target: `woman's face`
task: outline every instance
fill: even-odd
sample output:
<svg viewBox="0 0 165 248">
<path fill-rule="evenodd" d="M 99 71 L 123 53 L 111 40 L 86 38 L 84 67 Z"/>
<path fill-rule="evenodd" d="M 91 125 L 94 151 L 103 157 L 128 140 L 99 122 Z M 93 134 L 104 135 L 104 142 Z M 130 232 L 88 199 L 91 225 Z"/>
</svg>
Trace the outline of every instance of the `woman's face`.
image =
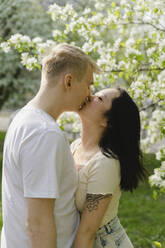
<svg viewBox="0 0 165 248">
<path fill-rule="evenodd" d="M 108 88 L 110 89 L 105 89 L 98 92 L 93 96 L 91 98 L 91 102 L 87 103 L 87 105 L 83 107 L 83 108 L 80 112 L 80 116 L 84 119 L 82 120 L 86 120 L 100 124 L 105 123 L 105 120 L 104 113 L 110 109 L 112 104 L 112 100 L 120 95 L 120 91 L 114 88 Z"/>
</svg>

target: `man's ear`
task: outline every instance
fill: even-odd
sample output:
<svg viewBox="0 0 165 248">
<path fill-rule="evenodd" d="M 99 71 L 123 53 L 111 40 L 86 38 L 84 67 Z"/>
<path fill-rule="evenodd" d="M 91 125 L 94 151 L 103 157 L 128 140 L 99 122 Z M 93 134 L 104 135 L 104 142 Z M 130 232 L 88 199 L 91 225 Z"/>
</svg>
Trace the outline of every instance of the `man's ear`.
<svg viewBox="0 0 165 248">
<path fill-rule="evenodd" d="M 65 74 L 64 79 L 64 86 L 65 90 L 71 89 L 72 85 L 72 75 L 70 73 L 66 73 L 68 74 Z"/>
</svg>

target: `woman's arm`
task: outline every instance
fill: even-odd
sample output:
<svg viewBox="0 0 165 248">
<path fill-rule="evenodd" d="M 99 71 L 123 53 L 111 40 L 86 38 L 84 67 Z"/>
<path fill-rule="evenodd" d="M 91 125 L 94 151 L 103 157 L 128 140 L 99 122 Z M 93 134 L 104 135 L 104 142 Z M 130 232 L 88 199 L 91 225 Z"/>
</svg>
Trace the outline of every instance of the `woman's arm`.
<svg viewBox="0 0 165 248">
<path fill-rule="evenodd" d="M 102 195 L 104 194 L 87 194 L 85 205 L 83 212 L 81 216 L 81 220 L 78 231 L 76 236 L 74 248 L 85 248 L 83 247 L 93 248 L 95 235 L 101 223 L 103 217 L 106 211 L 112 197 L 112 195 L 110 194 Z"/>
</svg>

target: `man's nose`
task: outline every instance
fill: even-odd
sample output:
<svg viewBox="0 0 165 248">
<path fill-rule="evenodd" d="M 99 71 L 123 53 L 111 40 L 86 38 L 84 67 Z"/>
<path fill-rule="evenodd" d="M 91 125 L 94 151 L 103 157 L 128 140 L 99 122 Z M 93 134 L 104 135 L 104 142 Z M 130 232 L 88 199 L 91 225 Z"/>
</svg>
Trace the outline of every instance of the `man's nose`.
<svg viewBox="0 0 165 248">
<path fill-rule="evenodd" d="M 88 96 L 90 97 L 91 95 L 91 88 L 89 87 L 88 86 L 87 95 Z"/>
</svg>

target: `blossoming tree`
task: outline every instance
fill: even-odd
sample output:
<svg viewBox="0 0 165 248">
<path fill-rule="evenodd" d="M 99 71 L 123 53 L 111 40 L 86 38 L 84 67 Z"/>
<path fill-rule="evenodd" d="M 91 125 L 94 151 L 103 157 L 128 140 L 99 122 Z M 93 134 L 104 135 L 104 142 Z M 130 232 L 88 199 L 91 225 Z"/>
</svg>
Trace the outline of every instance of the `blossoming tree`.
<svg viewBox="0 0 165 248">
<path fill-rule="evenodd" d="M 142 123 L 142 127 L 145 132 L 142 138 L 142 147 L 146 152 L 150 144 L 153 144 L 165 137 L 165 18 L 164 14 L 165 10 L 165 5 L 164 0 L 158 0 L 154 2 L 151 0 L 122 0 L 117 3 L 107 0 L 101 0 L 99 1 L 93 0 L 83 8 L 78 8 L 74 9 L 73 6 L 68 4 L 62 7 L 56 4 L 51 5 L 48 12 L 51 16 L 56 28 L 52 32 L 52 39 L 45 42 L 39 37 L 31 39 L 29 36 L 18 34 L 12 35 L 8 40 L 1 43 L 1 48 L 4 52 L 8 52 L 12 49 L 16 49 L 20 57 L 21 63 L 29 70 L 41 69 L 41 61 L 43 56 L 48 53 L 52 46 L 61 42 L 66 42 L 80 47 L 87 53 L 95 59 L 102 69 L 103 73 L 95 78 L 94 90 L 100 89 L 112 84 L 120 85 L 127 88 L 132 97 L 135 99 L 140 109 Z M 156 154 L 158 160 L 162 161 L 162 167 L 155 169 L 155 174 L 150 177 L 150 182 L 152 186 L 158 187 L 161 191 L 165 191 L 165 143 Z M 73 128 L 76 130 L 78 126 L 77 117 L 69 114 L 65 114 L 63 119 L 61 119 L 61 124 L 69 120 L 74 123 Z"/>
<path fill-rule="evenodd" d="M 51 38 L 51 32 L 53 23 L 51 20 L 50 16 L 46 13 L 44 8 L 41 4 L 41 0 L 18 0 L 6 0 L 4 1 L 0 0 L 0 40 L 7 40 L 15 33 L 19 32 L 23 35 L 28 35 L 32 38 L 38 35 L 46 39 Z M 38 78 L 40 74 L 39 71 L 34 71 L 31 73 L 28 72 L 24 66 L 20 63 L 19 54 L 13 48 L 9 53 L 5 54 L 0 48 L 0 109 L 3 107 L 14 107 L 22 106 L 25 101 L 27 94 L 32 95 L 35 90 L 39 85 Z"/>
</svg>

